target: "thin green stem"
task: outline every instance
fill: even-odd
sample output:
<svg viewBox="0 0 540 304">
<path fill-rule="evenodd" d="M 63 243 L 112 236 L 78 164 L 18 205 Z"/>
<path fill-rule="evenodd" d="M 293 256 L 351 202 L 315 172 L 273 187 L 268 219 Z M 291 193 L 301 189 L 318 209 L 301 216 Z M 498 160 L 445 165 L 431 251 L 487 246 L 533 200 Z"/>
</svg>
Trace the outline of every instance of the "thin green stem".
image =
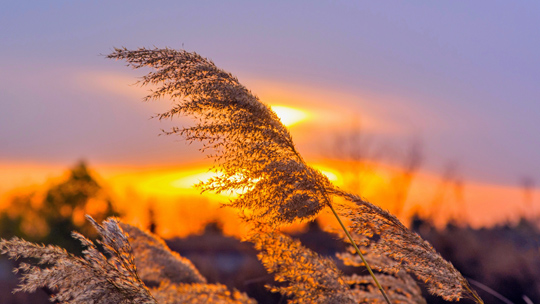
<svg viewBox="0 0 540 304">
<path fill-rule="evenodd" d="M 469 278 L 469 281 L 479 287 L 496 297 L 503 301 L 504 302 L 508 301 L 507 304 L 509 300 L 505 298 L 494 290 L 483 284 L 477 281 L 475 281 Z M 472 296 L 476 302 L 480 304 L 484 304 L 483 300 L 467 285 L 469 284 L 464 284 L 464 285 L 467 290 Z"/>
<path fill-rule="evenodd" d="M 371 268 L 368 264 L 363 255 L 357 246 L 355 242 L 345 226 L 341 220 L 339 216 L 333 207 L 332 204 L 328 204 L 333 213 L 352 244 L 358 254 L 372 277 L 379 290 L 388 304 L 391 304 L 390 300 L 377 279 Z"/>
</svg>

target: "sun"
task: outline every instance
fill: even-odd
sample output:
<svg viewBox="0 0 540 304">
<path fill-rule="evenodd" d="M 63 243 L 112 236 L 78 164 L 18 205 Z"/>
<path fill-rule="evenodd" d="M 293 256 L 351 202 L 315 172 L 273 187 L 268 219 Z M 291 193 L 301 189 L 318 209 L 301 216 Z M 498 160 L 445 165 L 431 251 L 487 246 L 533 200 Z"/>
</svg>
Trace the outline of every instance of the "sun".
<svg viewBox="0 0 540 304">
<path fill-rule="evenodd" d="M 288 127 L 307 119 L 310 115 L 304 111 L 299 109 L 286 106 L 276 105 L 272 105 L 271 108 L 277 115 L 280 119 L 283 124 Z"/>
</svg>

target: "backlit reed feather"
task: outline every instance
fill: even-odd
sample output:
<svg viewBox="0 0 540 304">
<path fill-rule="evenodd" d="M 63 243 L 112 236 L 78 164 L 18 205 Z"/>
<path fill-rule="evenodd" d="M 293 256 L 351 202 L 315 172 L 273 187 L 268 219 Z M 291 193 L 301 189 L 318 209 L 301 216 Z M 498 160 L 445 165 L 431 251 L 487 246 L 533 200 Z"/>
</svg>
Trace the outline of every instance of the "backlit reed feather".
<svg viewBox="0 0 540 304">
<path fill-rule="evenodd" d="M 16 270 L 22 274 L 20 285 L 15 291 L 33 292 L 39 288 L 46 287 L 56 292 L 51 300 L 63 303 L 111 304 L 118 303 L 157 303 L 141 280 L 137 277 L 136 269 L 128 240 L 120 228 L 116 219 L 110 219 L 104 222 L 102 226 L 90 219 L 102 239 L 100 243 L 110 258 L 101 253 L 92 242 L 74 231 L 73 236 L 81 242 L 85 249 L 82 257 L 75 256 L 58 247 L 38 245 L 16 238 L 0 241 L 0 252 L 14 259 L 20 258 L 37 260 L 36 264 L 32 265 L 24 261 Z"/>
<path fill-rule="evenodd" d="M 382 285 L 385 289 L 393 303 L 410 304 L 425 304 L 426 302 L 422 295 L 421 290 L 414 279 L 393 260 L 382 254 L 377 254 L 369 248 L 361 247 L 365 258 L 374 270 L 378 272 L 377 277 Z M 353 274 L 345 277 L 345 281 L 350 285 L 352 285 L 356 301 L 362 303 L 385 303 L 384 299 L 380 293 L 378 293 L 370 275 L 363 275 Z M 354 248 L 350 246 L 349 251 L 338 253 L 337 256 L 346 266 L 362 267 L 366 266 L 356 253 Z M 364 236 L 353 234 L 353 238 L 357 244 L 369 244 L 369 240 Z"/>
<path fill-rule="evenodd" d="M 233 75 L 216 67 L 213 62 L 194 53 L 169 49 L 137 50 L 116 49 L 108 58 L 125 59 L 133 68 L 150 67 L 157 69 L 142 78 L 142 85 L 153 84 L 161 85 L 146 100 L 168 97 L 178 103 L 169 111 L 158 115 L 159 119 L 170 118 L 176 115 L 190 115 L 198 121 L 194 126 L 181 129 L 175 128 L 169 133 L 179 133 L 189 141 L 203 141 L 203 150 L 211 149 L 215 151 L 214 158 L 216 163 L 213 169 L 218 174 L 207 182 L 199 184 L 203 190 L 212 190 L 218 192 L 237 192 L 241 194 L 230 205 L 250 213 L 249 218 L 277 225 L 302 220 L 312 219 L 324 206 L 327 200 L 323 189 L 330 186 L 328 179 L 318 171 L 307 166 L 296 150 L 290 134 L 274 112 L 247 89 Z"/>
<path fill-rule="evenodd" d="M 206 279 L 202 277 L 190 261 L 171 251 L 160 238 L 128 224 L 120 223 L 117 219 L 111 218 L 99 225 L 91 217 L 86 216 L 97 230 L 102 240 L 98 241 L 105 251 L 108 258 L 98 250 L 94 243 L 77 233 L 72 234 L 86 247 L 82 257 L 75 256 L 56 246 L 41 246 L 16 238 L 9 241 L 0 239 L 0 253 L 8 255 L 11 259 L 36 259 L 37 263 L 23 262 L 16 270 L 22 274 L 20 286 L 14 291 L 33 292 L 42 287 L 47 287 L 55 293 L 50 300 L 61 303 L 116 304 L 120 303 L 165 304 L 187 303 L 194 304 L 212 303 L 229 304 L 255 304 L 255 301 L 237 290 L 229 291 L 226 286 L 219 284 L 205 284 Z M 143 280 L 158 286 L 148 289 Z M 137 265 L 141 265 L 143 271 L 140 277 L 137 271 Z M 130 233 L 129 237 L 122 228 Z"/>
<path fill-rule="evenodd" d="M 158 302 L 158 303 L 171 304 L 204 304 L 208 303 L 227 304 L 256 304 L 256 301 L 250 298 L 244 293 L 240 292 L 237 290 L 229 291 L 225 285 L 217 284 L 202 284 L 198 283 L 188 284 L 178 284 L 164 283 L 157 288 L 151 289 L 152 293 Z"/>
<path fill-rule="evenodd" d="M 286 285 L 282 286 L 268 286 L 272 292 L 279 292 L 290 299 L 288 303 L 382 303 L 386 302 L 369 275 L 344 275 L 337 267 L 333 260 L 319 255 L 306 247 L 302 246 L 300 242 L 278 232 L 259 232 L 251 235 L 248 240 L 254 243 L 259 252 L 258 257 L 269 272 L 274 273 L 276 281 Z M 403 271 L 395 272 L 385 272 L 381 269 L 386 268 L 386 263 L 397 263 L 383 256 L 365 255 L 369 258 L 369 262 L 376 270 L 384 272 L 378 274 L 378 278 L 393 303 L 406 304 L 425 304 L 421 291 L 413 278 Z M 359 267 L 364 266 L 358 256 L 348 253 L 339 253 L 339 258 L 343 260 L 346 265 Z"/>
<path fill-rule="evenodd" d="M 268 286 L 271 291 L 280 293 L 290 298 L 289 303 L 357 303 L 351 294 L 349 286 L 335 264 L 331 259 L 322 257 L 316 253 L 302 246 L 300 242 L 278 232 L 259 232 L 250 236 L 248 240 L 254 243 L 256 249 L 260 252 L 258 256 L 268 272 L 274 273 L 275 281 L 287 284 L 283 286 Z"/>
<path fill-rule="evenodd" d="M 452 265 L 441 258 L 415 234 L 406 229 L 397 219 L 382 209 L 338 189 L 320 172 L 308 166 L 296 150 L 289 132 L 273 112 L 229 73 L 218 68 L 209 60 L 195 53 L 165 49 L 140 49 L 131 51 L 124 48 L 115 50 L 108 58 L 126 60 L 132 68 L 150 67 L 156 69 L 142 78 L 141 85 L 154 84 L 159 87 L 144 99 L 150 100 L 168 97 L 177 103 L 171 110 L 157 116 L 161 119 L 171 118 L 177 115 L 190 115 L 198 121 L 193 127 L 175 128 L 166 134 L 181 134 L 190 142 L 199 141 L 203 143 L 203 150 L 211 149 L 216 153 L 211 155 L 215 160 L 214 170 L 217 176 L 199 185 L 203 190 L 212 190 L 218 192 L 236 192 L 240 195 L 228 204 L 247 214 L 244 219 L 261 221 L 276 226 L 297 221 L 312 219 L 326 206 L 330 208 L 344 229 L 348 233 L 330 201 L 333 195 L 347 198 L 358 204 L 351 210 L 341 211 L 354 220 L 357 233 L 367 235 L 382 234 L 382 239 L 372 248 L 390 248 L 390 256 L 428 285 L 429 291 L 450 300 L 457 300 L 467 295 L 479 303 L 484 303 L 469 286 L 467 282 Z M 414 260 L 410 255 L 414 250 L 416 255 Z M 406 247 L 413 244 L 415 249 Z"/>
<path fill-rule="evenodd" d="M 159 286 L 162 282 L 179 283 L 206 283 L 206 280 L 189 260 L 170 250 L 162 239 L 148 232 L 145 232 L 134 226 L 124 223 L 120 223 L 121 227 L 126 234 L 133 250 L 134 259 L 138 274 L 142 281 L 148 286 Z"/>
<path fill-rule="evenodd" d="M 206 280 L 189 260 L 170 250 L 161 238 L 151 233 L 143 231 L 137 227 L 124 223 L 120 223 L 121 228 L 127 233 L 129 241 L 132 247 L 135 264 L 140 277 L 147 286 L 151 286 L 150 291 L 158 303 L 169 304 L 183 303 L 194 304 L 214 303 L 223 304 L 254 304 L 255 301 L 237 290 L 229 291 L 226 286 L 219 284 L 206 284 Z"/>
<path fill-rule="evenodd" d="M 351 205 L 343 205 L 338 209 L 342 215 L 352 220 L 351 230 L 356 234 L 370 237 L 377 236 L 378 240 L 368 240 L 370 253 L 389 257 L 398 263 L 388 264 L 385 270 L 389 271 L 391 267 L 396 271 L 403 269 L 413 274 L 424 283 L 431 294 L 437 295 L 448 301 L 455 301 L 465 297 L 470 298 L 478 303 L 483 303 L 480 298 L 460 272 L 455 269 L 452 264 L 441 257 L 430 244 L 415 233 L 406 228 L 396 217 L 378 207 L 371 204 L 354 195 L 339 190 L 335 193 L 355 204 Z"/>
</svg>

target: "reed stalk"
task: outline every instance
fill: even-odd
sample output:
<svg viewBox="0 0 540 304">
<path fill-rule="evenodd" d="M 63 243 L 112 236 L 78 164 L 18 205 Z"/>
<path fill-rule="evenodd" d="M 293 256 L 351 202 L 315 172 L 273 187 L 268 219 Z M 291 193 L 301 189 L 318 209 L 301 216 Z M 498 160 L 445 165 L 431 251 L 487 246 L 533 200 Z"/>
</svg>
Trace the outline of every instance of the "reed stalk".
<svg viewBox="0 0 540 304">
<path fill-rule="evenodd" d="M 359 256 L 370 274 L 374 281 L 377 287 L 383 296 L 385 300 L 388 304 L 392 304 L 391 303 L 388 297 L 383 288 L 377 279 L 374 273 L 369 265 L 358 247 L 342 221 L 341 220 L 339 216 L 331 204 L 328 204 L 332 212 L 336 218 L 343 230 L 347 236 L 350 242 L 355 249 L 356 252 Z"/>
</svg>

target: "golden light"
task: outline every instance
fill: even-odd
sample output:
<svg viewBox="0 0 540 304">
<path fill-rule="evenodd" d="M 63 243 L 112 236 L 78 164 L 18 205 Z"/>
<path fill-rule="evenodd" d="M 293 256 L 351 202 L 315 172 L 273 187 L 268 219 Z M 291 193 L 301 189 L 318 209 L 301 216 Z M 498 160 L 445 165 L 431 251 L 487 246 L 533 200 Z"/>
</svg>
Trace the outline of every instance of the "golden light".
<svg viewBox="0 0 540 304">
<path fill-rule="evenodd" d="M 187 189 L 194 189 L 196 184 L 203 182 L 207 182 L 211 178 L 220 176 L 219 173 L 211 172 L 203 172 L 201 173 L 197 173 L 186 176 L 175 180 L 170 183 L 170 186 L 174 188 Z M 244 188 L 231 192 L 223 192 L 219 194 L 220 196 L 233 197 L 246 193 L 250 189 Z M 242 180 L 242 175 L 238 174 L 237 176 L 233 176 L 232 179 Z M 256 182 L 260 179 L 257 179 L 252 182 Z"/>
<path fill-rule="evenodd" d="M 312 167 L 318 170 L 327 177 L 330 181 L 339 186 L 343 185 L 342 184 L 342 181 L 341 174 L 332 169 L 328 168 L 328 167 L 317 164 L 313 165 L 312 166 Z"/>
<path fill-rule="evenodd" d="M 196 173 L 171 181 L 170 184 L 173 188 L 190 189 L 194 187 L 197 184 L 201 182 L 205 182 L 216 175 L 215 173 L 211 172 L 202 172 L 200 173 Z"/>
<path fill-rule="evenodd" d="M 196 195 L 200 194 L 200 189 L 195 188 L 195 184 L 206 181 L 215 174 L 206 171 L 204 168 L 189 168 L 185 170 L 172 169 L 166 170 L 159 170 L 146 172 L 123 177 L 124 178 L 117 178 L 116 181 L 118 183 L 122 182 L 136 188 L 139 193 L 159 197 L 165 196 L 172 197 L 180 195 Z M 205 196 L 212 196 L 209 192 Z"/>
<path fill-rule="evenodd" d="M 294 108 L 286 106 L 274 105 L 270 107 L 277 115 L 280 119 L 283 124 L 288 127 L 298 123 L 308 118 L 308 113 L 299 109 Z"/>
</svg>

